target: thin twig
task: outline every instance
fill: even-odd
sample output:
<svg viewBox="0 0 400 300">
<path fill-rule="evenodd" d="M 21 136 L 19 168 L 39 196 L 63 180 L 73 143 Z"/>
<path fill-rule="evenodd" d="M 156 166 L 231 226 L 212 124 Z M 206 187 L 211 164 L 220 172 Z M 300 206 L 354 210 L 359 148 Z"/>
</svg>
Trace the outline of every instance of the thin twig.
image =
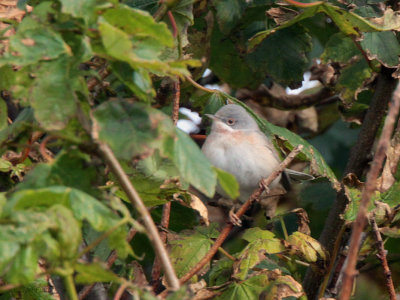
<svg viewBox="0 0 400 300">
<path fill-rule="evenodd" d="M 46 161 L 51 162 L 55 159 L 46 152 L 47 151 L 49 151 L 46 148 L 47 143 L 51 140 L 54 139 L 56 139 L 56 137 L 48 135 L 49 136 L 46 136 L 40 144 L 39 149 L 40 152 L 42 156 Z"/>
<path fill-rule="evenodd" d="M 346 300 L 350 298 L 354 277 L 356 274 L 356 270 L 355 270 L 360 243 L 360 239 L 367 220 L 367 209 L 372 195 L 376 189 L 377 180 L 388 148 L 390 143 L 390 139 L 394 128 L 400 105 L 400 85 L 398 84 L 396 89 L 393 94 L 392 100 L 378 144 L 371 167 L 368 173 L 366 183 L 362 192 L 360 204 L 356 220 L 353 225 L 349 251 L 348 254 L 348 263 L 344 272 L 343 285 L 339 300 Z"/>
<path fill-rule="evenodd" d="M 375 238 L 377 242 L 378 251 L 378 255 L 377 256 L 381 262 L 383 268 L 386 281 L 386 286 L 388 290 L 390 297 L 391 300 L 396 300 L 396 294 L 394 286 L 390 269 L 387 261 L 386 254 L 386 250 L 385 252 L 383 241 L 375 219 L 375 215 L 374 213 L 372 217 L 370 220 L 373 232 L 374 232 Z"/>
<path fill-rule="evenodd" d="M 164 271 L 167 283 L 172 290 L 177 290 L 181 286 L 174 270 L 170 259 L 158 232 L 158 231 L 150 214 L 139 195 L 127 176 L 122 167 L 109 146 L 103 142 L 97 141 L 99 152 L 118 180 L 122 188 L 128 197 L 132 204 L 137 209 L 143 220 L 144 225 L 146 229 L 148 238 L 152 244 L 156 254 L 159 258 Z M 95 132 L 92 136 L 96 139 L 97 134 Z"/>
<path fill-rule="evenodd" d="M 250 206 L 254 200 L 259 199 L 260 195 L 264 192 L 265 188 L 269 186 L 283 171 L 298 154 L 299 154 L 303 147 L 303 145 L 298 145 L 285 159 L 274 172 L 271 173 L 267 179 L 263 180 L 261 185 L 257 190 L 253 192 L 249 199 L 244 203 L 236 213 L 236 216 L 239 218 L 243 216 Z M 229 221 L 223 229 L 215 242 L 206 255 L 187 273 L 179 280 L 182 284 L 186 282 L 199 272 L 212 258 L 221 246 L 224 241 L 232 229 L 234 225 Z"/>
<path fill-rule="evenodd" d="M 174 90 L 173 109 L 171 118 L 175 126 L 177 123 L 179 118 L 180 96 L 180 82 L 178 77 L 174 83 Z M 153 290 L 156 291 L 159 285 L 159 279 L 161 275 L 161 268 L 159 260 L 157 255 L 154 260 L 151 276 L 152 282 Z M 170 215 L 171 209 L 171 202 L 167 202 L 163 207 L 161 223 L 161 227 L 167 229 L 169 226 Z M 167 239 L 167 231 L 161 231 L 160 234 L 161 239 L 165 246 Z M 173 20 L 173 15 L 172 18 Z"/>
<path fill-rule="evenodd" d="M 221 247 L 220 248 L 219 246 L 218 251 L 232 261 L 237 261 L 237 259 L 226 251 L 226 250 Z"/>
<path fill-rule="evenodd" d="M 213 93 L 218 92 L 218 90 L 213 89 L 209 89 L 199 84 L 190 77 L 188 76 L 184 77 L 194 86 L 206 92 Z"/>
<path fill-rule="evenodd" d="M 125 283 L 121 284 L 116 293 L 114 296 L 113 300 L 120 300 L 125 290 L 128 286 L 127 282 L 123 282 Z"/>
<path fill-rule="evenodd" d="M 171 11 L 169 10 L 167 13 L 169 19 L 172 27 L 173 37 L 176 38 L 178 33 L 177 25 L 174 17 Z"/>
</svg>

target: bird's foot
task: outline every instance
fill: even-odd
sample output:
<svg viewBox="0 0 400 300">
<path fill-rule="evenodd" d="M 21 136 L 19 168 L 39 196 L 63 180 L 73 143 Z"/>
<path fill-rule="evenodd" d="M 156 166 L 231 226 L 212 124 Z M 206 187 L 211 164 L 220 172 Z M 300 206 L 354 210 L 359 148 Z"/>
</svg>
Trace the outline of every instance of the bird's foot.
<svg viewBox="0 0 400 300">
<path fill-rule="evenodd" d="M 242 222 L 240 218 L 236 215 L 234 211 L 236 210 L 233 207 L 229 212 L 229 219 L 232 224 L 236 226 L 240 227 L 242 226 Z"/>
</svg>

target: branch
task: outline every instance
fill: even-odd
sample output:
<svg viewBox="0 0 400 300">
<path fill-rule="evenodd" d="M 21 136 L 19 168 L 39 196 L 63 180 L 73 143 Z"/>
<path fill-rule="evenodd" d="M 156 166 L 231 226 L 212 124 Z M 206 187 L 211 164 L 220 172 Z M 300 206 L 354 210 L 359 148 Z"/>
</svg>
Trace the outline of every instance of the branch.
<svg viewBox="0 0 400 300">
<path fill-rule="evenodd" d="M 254 200 L 257 200 L 263 192 L 284 170 L 298 154 L 299 154 L 303 147 L 303 145 L 298 145 L 285 159 L 273 173 L 266 179 L 261 180 L 260 186 L 257 190 L 253 192 L 249 199 L 244 203 L 236 213 L 238 218 L 242 217 L 248 209 Z M 201 270 L 212 258 L 216 253 L 232 229 L 233 228 L 233 224 L 229 222 L 223 229 L 215 242 L 206 255 L 187 273 L 181 278 L 179 279 L 182 284 L 189 280 Z"/>
<path fill-rule="evenodd" d="M 175 127 L 177 123 L 179 118 L 180 92 L 180 82 L 178 77 L 177 80 L 174 84 L 174 95 L 173 104 L 172 119 Z M 157 255 L 154 260 L 151 276 L 152 282 L 153 290 L 156 291 L 159 285 L 159 279 L 161 275 L 161 269 L 160 262 Z M 171 202 L 167 202 L 163 207 L 161 223 L 161 227 L 167 229 L 169 226 L 170 215 L 171 209 Z M 160 234 L 161 239 L 165 246 L 167 238 L 167 234 L 166 231 L 161 231 Z"/>
<path fill-rule="evenodd" d="M 382 264 L 383 270 L 384 268 L 384 273 L 386 280 L 386 285 L 389 292 L 390 298 L 392 300 L 396 300 L 396 293 L 394 287 L 393 281 L 392 280 L 391 271 L 390 271 L 386 256 L 386 253 L 381 235 L 375 220 L 375 213 L 370 220 L 373 232 L 374 232 L 376 241 L 377 241 L 378 251 L 378 255 L 377 255 Z"/>
<path fill-rule="evenodd" d="M 400 85 L 398 85 L 393 95 L 393 99 L 379 140 L 376 152 L 373 159 L 370 171 L 368 173 L 366 182 L 362 192 L 360 204 L 356 220 L 353 224 L 352 233 L 350 241 L 350 246 L 348 254 L 348 263 L 344 272 L 344 276 L 342 289 L 339 300 L 345 300 L 350 298 L 354 277 L 356 273 L 355 269 L 360 245 L 360 238 L 366 223 L 368 206 L 372 195 L 376 191 L 377 180 L 382 167 L 394 128 L 400 106 Z"/>
<path fill-rule="evenodd" d="M 297 109 L 301 109 L 309 107 L 314 105 L 324 100 L 325 99 L 330 98 L 334 95 L 331 90 L 327 88 L 323 88 L 316 92 L 317 93 L 310 94 L 288 95 L 282 87 L 274 83 L 271 88 L 267 88 L 265 85 L 261 85 L 258 89 L 254 90 L 240 89 L 237 94 L 238 99 L 247 99 L 251 98 L 261 105 L 264 106 L 272 107 L 283 110 Z"/>
<path fill-rule="evenodd" d="M 159 258 L 165 274 L 167 282 L 170 288 L 174 290 L 179 289 L 180 285 L 167 252 L 165 248 L 152 218 L 141 198 L 125 173 L 110 147 L 107 144 L 97 141 L 99 152 L 120 183 L 124 191 L 134 207 L 137 209 L 143 220 L 144 225 L 146 229 L 148 237 L 153 246 L 155 252 Z M 93 135 L 95 139 L 95 134 L 93 134 Z"/>
<path fill-rule="evenodd" d="M 363 122 L 357 141 L 351 151 L 344 175 L 351 173 L 355 174 L 357 177 L 361 177 L 364 169 L 368 164 L 368 159 L 382 120 L 385 115 L 388 103 L 396 86 L 397 80 L 391 76 L 392 70 L 382 67 L 381 73 L 378 75 L 376 88 L 368 110 Z M 336 256 L 333 255 L 332 251 L 337 240 L 338 235 L 345 223 L 343 216 L 349 201 L 342 189 L 337 195 L 336 199 L 330 211 L 320 237 L 320 242 L 330 253 L 331 259 L 335 260 Z M 317 297 L 319 288 L 323 279 L 321 275 L 309 268 L 303 282 L 303 286 L 309 299 L 314 299 Z"/>
</svg>

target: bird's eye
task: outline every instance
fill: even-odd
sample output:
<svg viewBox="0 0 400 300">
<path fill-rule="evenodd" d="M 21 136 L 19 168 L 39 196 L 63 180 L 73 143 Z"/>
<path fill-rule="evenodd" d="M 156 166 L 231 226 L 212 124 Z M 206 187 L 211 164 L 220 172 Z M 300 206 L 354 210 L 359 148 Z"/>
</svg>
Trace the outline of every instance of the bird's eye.
<svg viewBox="0 0 400 300">
<path fill-rule="evenodd" d="M 228 119 L 227 122 L 228 125 L 234 125 L 235 124 L 235 120 L 233 119 Z"/>
</svg>

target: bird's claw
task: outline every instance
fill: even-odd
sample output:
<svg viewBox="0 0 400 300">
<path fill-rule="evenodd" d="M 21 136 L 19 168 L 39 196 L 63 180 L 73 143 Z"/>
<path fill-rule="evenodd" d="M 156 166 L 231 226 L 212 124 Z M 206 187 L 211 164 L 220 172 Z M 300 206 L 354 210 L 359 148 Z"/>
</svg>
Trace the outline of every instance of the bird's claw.
<svg viewBox="0 0 400 300">
<path fill-rule="evenodd" d="M 242 226 L 242 222 L 240 218 L 235 214 L 234 209 L 233 207 L 229 212 L 229 221 L 234 225 L 240 227 Z"/>
</svg>

